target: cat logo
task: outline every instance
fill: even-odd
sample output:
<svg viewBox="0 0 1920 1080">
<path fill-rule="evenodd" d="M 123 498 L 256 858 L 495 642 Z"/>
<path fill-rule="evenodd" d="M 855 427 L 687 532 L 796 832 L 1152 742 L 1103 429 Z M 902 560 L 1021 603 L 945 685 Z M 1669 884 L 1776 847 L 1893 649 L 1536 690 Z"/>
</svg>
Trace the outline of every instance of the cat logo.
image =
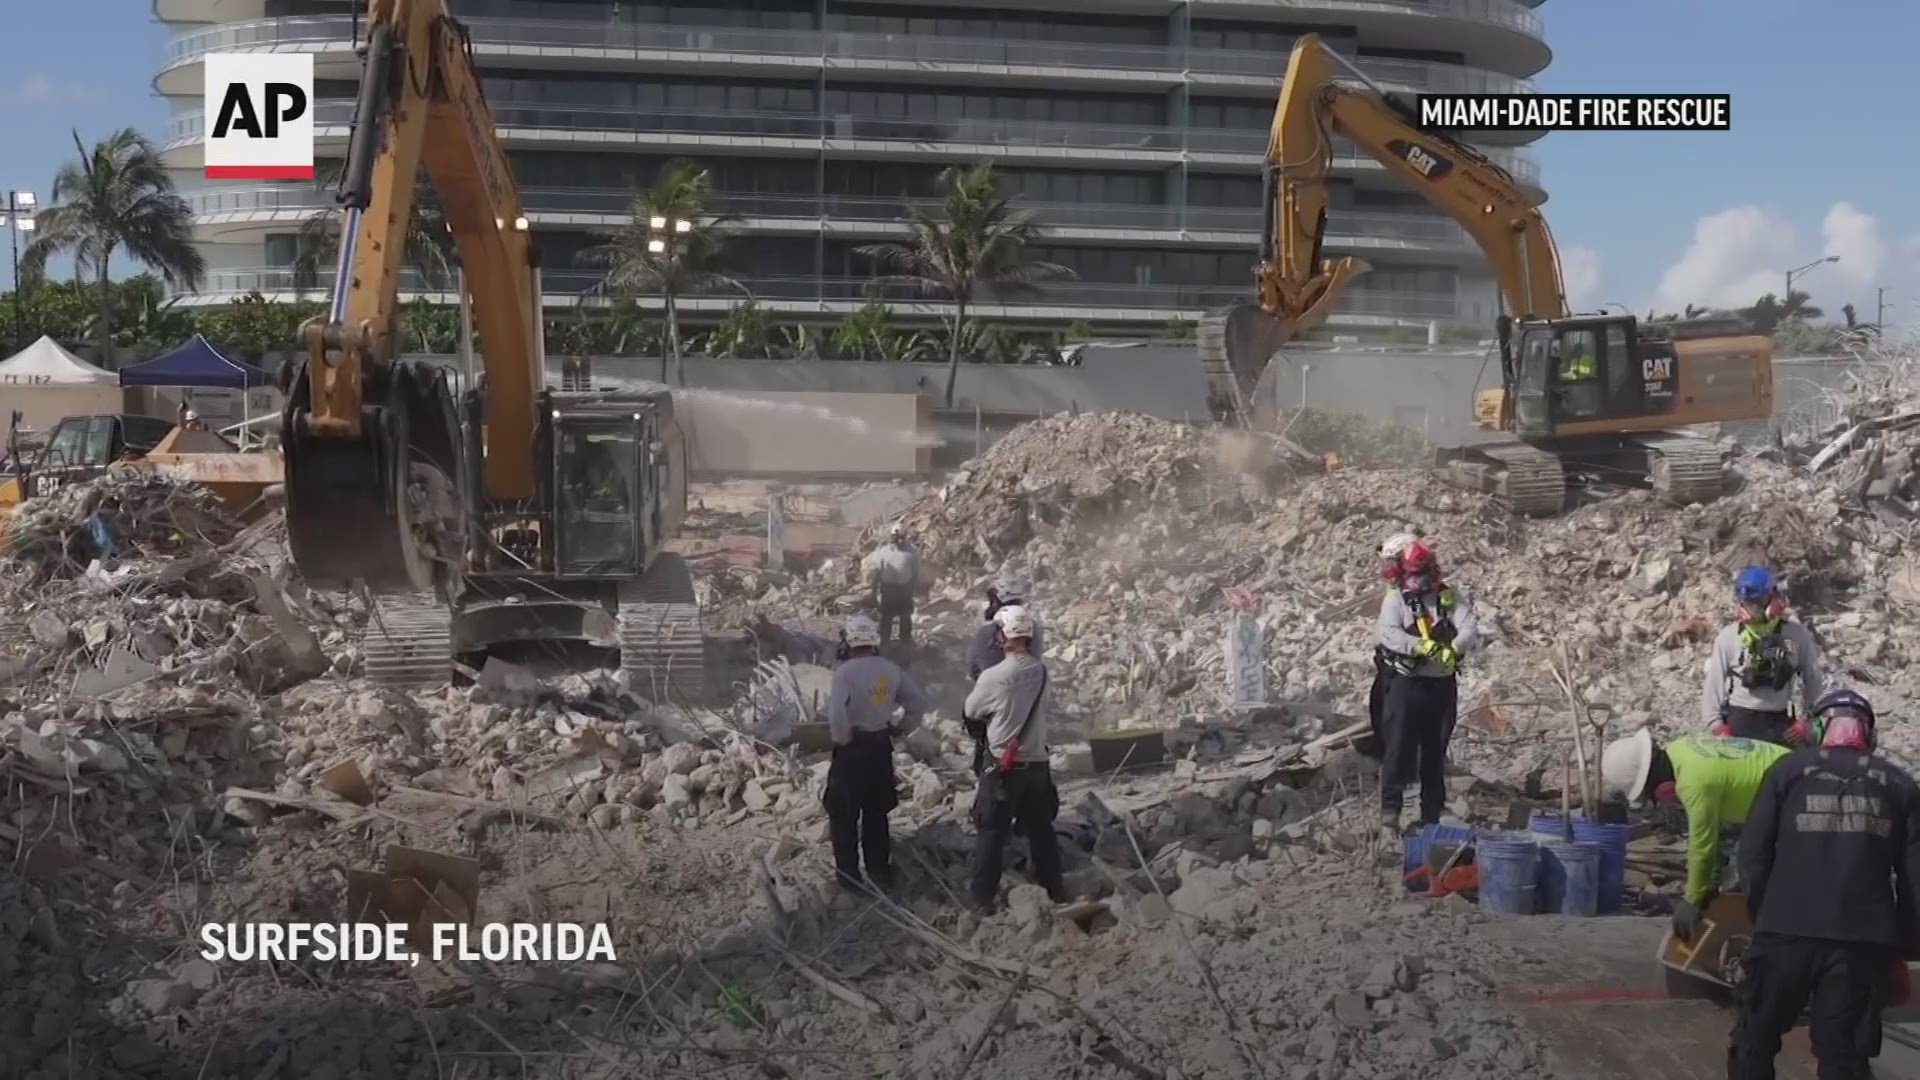
<svg viewBox="0 0 1920 1080">
<path fill-rule="evenodd" d="M 1665 356 L 1654 356 L 1643 359 L 1643 380 L 1650 383 L 1670 381 L 1673 375 L 1673 357 Z"/>
<path fill-rule="evenodd" d="M 1426 180 L 1437 181 L 1448 174 L 1454 165 L 1451 161 L 1423 147 L 1404 140 L 1390 140 L 1387 148 L 1405 161 Z"/>
</svg>

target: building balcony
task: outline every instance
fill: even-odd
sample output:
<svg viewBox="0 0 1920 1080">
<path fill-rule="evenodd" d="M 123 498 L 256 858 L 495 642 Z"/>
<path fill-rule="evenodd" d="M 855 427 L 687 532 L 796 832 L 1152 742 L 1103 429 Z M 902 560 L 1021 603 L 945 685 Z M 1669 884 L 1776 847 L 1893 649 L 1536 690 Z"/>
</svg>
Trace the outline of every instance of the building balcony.
<svg viewBox="0 0 1920 1080">
<path fill-rule="evenodd" d="M 1251 289 L 1216 286 L 1146 285 L 1071 281 L 1047 283 L 1037 296 L 1017 302 L 975 301 L 968 311 L 986 318 L 1056 322 L 1078 319 L 1159 324 L 1175 318 L 1195 319 L 1206 311 L 1250 299 Z M 883 287 L 866 278 L 794 276 L 743 279 L 749 294 L 770 311 L 790 316 L 847 314 L 877 299 L 886 303 L 902 316 L 939 317 L 950 314 L 950 304 Z M 255 292 L 274 300 L 322 300 L 330 293 L 332 271 L 323 272 L 311 287 L 297 289 L 294 272 L 286 268 L 237 268 L 209 270 L 199 291 L 177 296 L 182 306 L 218 306 Z M 1455 297 L 1354 288 L 1345 292 L 1336 319 L 1350 325 L 1421 324 L 1456 320 L 1460 309 Z M 587 271 L 549 270 L 541 273 L 543 296 L 552 308 L 605 303 L 596 291 L 604 276 Z M 720 316 L 746 298 L 741 293 L 706 293 L 675 298 L 678 309 L 697 318 Z M 410 271 L 402 279 L 403 299 L 423 298 L 452 304 L 457 298 L 445 290 L 428 289 Z M 641 308 L 660 309 L 659 297 L 641 297 Z"/>
<path fill-rule="evenodd" d="M 888 120 L 852 115 L 654 112 L 550 106 L 525 106 L 499 101 L 491 108 L 498 133 L 508 146 L 604 151 L 625 149 L 795 156 L 829 155 L 890 157 L 903 154 L 954 161 L 1098 163 L 1101 168 L 1172 166 L 1184 163 L 1253 169 L 1263 164 L 1269 134 L 1264 130 L 1146 127 L 990 119 Z M 162 146 L 174 167 L 196 168 L 206 123 L 203 112 L 178 115 L 168 126 Z M 342 154 L 353 110 L 351 101 L 322 101 L 316 108 L 316 141 L 324 156 Z M 1521 152 L 1483 147 L 1480 151 L 1541 199 L 1539 166 Z M 1384 173 L 1384 166 L 1336 139 L 1334 165 L 1342 171 Z"/>
<path fill-rule="evenodd" d="M 1217 0 L 1221 9 L 1232 8 L 1234 17 L 1255 19 L 1272 18 L 1297 23 L 1355 26 L 1368 37 L 1421 38 L 1432 43 L 1428 47 L 1459 51 L 1472 57 L 1485 53 L 1498 69 L 1532 75 L 1545 67 L 1550 57 L 1544 43 L 1544 25 L 1532 8 L 1539 0 L 1523 3 L 1512 0 Z M 153 16 L 162 22 L 211 25 L 260 20 L 265 13 L 263 0 L 152 0 Z M 571 24 L 590 27 L 605 39 L 616 40 L 614 33 L 642 28 L 631 22 L 609 21 Z M 1062 11 L 1081 10 L 1072 0 L 1037 0 L 1029 6 Z M 472 22 L 536 23 L 546 20 L 476 20 Z M 901 7 L 918 6 L 908 0 Z"/>
<path fill-rule="evenodd" d="M 1238 208 L 1035 202 L 1021 199 L 1016 203 L 1056 241 L 1246 247 L 1256 245 L 1263 222 L 1259 207 Z M 715 199 L 715 211 L 736 217 L 741 232 L 837 235 L 855 237 L 897 235 L 907 232 L 902 199 L 839 195 L 722 194 Z M 223 241 L 292 227 L 335 205 L 329 192 L 306 187 L 265 186 L 203 189 L 185 194 L 202 234 Z M 1433 214 L 1345 211 L 1330 215 L 1327 243 L 1342 250 L 1431 252 L 1471 256 L 1479 249 L 1459 225 Z M 530 188 L 521 191 L 523 205 L 535 228 L 613 229 L 628 221 L 634 193 L 608 189 Z M 938 200 L 915 200 L 917 207 L 938 213 Z"/>
<path fill-rule="evenodd" d="M 1276 91 L 1287 58 L 1273 53 L 836 32 L 766 30 L 499 19 L 466 19 L 481 60 L 511 61 L 515 69 L 602 70 L 620 66 L 649 71 L 723 68 L 730 73 L 775 74 L 829 70 L 924 80 L 930 70 L 952 75 L 959 81 L 1086 82 L 1130 86 L 1170 86 L 1189 81 L 1202 85 Z M 308 17 L 263 20 L 194 29 L 174 38 L 154 87 L 164 95 L 189 96 L 201 93 L 200 60 L 211 51 L 315 52 L 320 78 L 355 79 L 359 70 L 349 18 Z M 1463 65 L 1360 57 L 1355 65 L 1389 88 L 1420 92 L 1531 93 L 1530 81 Z"/>
</svg>

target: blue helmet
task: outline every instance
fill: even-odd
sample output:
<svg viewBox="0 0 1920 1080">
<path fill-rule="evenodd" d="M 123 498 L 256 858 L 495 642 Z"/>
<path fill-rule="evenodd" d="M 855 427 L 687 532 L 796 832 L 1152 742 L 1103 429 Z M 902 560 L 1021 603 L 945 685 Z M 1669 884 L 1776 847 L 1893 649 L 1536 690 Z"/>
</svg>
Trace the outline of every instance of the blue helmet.
<svg viewBox="0 0 1920 1080">
<path fill-rule="evenodd" d="M 1734 586 L 1735 598 L 1740 601 L 1754 603 L 1762 602 L 1771 599 L 1776 591 L 1776 581 L 1772 572 L 1766 567 L 1755 565 L 1743 569 L 1736 578 Z"/>
</svg>

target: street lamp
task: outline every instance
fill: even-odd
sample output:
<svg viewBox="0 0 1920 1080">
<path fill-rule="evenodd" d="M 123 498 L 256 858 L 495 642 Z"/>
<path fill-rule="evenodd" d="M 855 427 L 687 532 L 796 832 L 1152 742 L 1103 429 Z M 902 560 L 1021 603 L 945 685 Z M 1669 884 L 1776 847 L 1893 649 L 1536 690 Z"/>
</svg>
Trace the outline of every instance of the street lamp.
<svg viewBox="0 0 1920 1080">
<path fill-rule="evenodd" d="M 31 233 L 35 227 L 36 196 L 30 191 L 8 191 L 4 212 L 0 212 L 0 224 L 9 227 L 15 300 L 16 332 L 16 345 L 24 347 L 26 330 L 25 319 L 24 289 L 19 272 L 19 233 Z"/>
<path fill-rule="evenodd" d="M 1796 278 L 1824 264 L 1836 263 L 1840 260 L 1838 255 L 1830 255 L 1786 272 L 1785 278 L 1786 290 L 1781 299 L 1784 304 L 1793 291 L 1793 283 Z"/>
<path fill-rule="evenodd" d="M 679 246 L 693 227 L 691 220 L 665 215 L 656 214 L 649 217 L 649 230 L 648 251 L 655 255 L 668 255 L 669 261 L 673 257 L 669 252 Z M 666 315 L 670 320 L 673 316 L 671 298 L 672 274 L 663 272 L 663 298 L 666 302 Z M 661 377 L 662 383 L 669 382 L 668 365 L 670 348 L 663 343 Z"/>
</svg>

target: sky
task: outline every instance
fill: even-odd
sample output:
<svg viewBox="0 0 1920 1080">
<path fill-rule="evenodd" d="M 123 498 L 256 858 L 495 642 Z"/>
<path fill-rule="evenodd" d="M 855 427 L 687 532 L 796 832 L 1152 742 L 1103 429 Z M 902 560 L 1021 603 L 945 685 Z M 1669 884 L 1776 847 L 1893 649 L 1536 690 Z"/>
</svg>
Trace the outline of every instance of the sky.
<svg viewBox="0 0 1920 1080">
<path fill-rule="evenodd" d="M 1732 94 L 1732 131 L 1723 133 L 1553 133 L 1535 145 L 1550 198 L 1544 209 L 1559 244 L 1570 298 L 1580 310 L 1618 303 L 1640 314 L 1695 304 L 1736 307 L 1783 287 L 1785 271 L 1830 255 L 1840 257 L 1794 281 L 1833 317 L 1850 301 L 1864 322 L 1875 318 L 1876 289 L 1885 287 L 1888 324 L 1920 327 L 1920 201 L 1909 193 L 1920 155 L 1910 110 L 1920 99 L 1920 67 L 1911 46 L 1920 36 L 1920 5 L 1911 0 L 1549 0 L 1540 7 L 1555 60 L 1535 81 L 1546 92 L 1722 92 Z M 149 0 L 62 0 L 12 4 L 0 45 L 0 190 L 28 188 L 45 198 L 56 167 L 73 156 L 71 129 L 90 141 L 128 124 L 157 135 L 168 112 L 151 88 L 168 36 L 149 16 Z M 11 288 L 11 267 L 0 257 L 0 288 Z"/>
</svg>

